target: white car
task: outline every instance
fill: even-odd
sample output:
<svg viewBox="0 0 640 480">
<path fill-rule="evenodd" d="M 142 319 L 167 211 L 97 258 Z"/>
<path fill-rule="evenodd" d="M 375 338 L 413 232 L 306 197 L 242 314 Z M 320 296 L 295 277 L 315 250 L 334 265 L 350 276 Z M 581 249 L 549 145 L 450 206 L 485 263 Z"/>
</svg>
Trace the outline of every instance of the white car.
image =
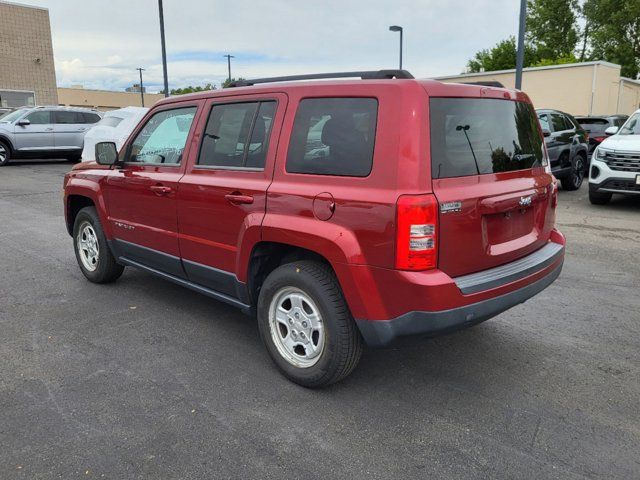
<svg viewBox="0 0 640 480">
<path fill-rule="evenodd" d="M 115 142 L 118 150 L 120 149 L 135 127 L 145 115 L 149 109 L 141 107 L 127 107 L 120 109 L 106 112 L 101 120 L 92 128 L 87 132 L 84 138 L 84 146 L 82 154 L 82 161 L 95 161 L 95 144 L 100 142 L 109 141 Z"/>
<path fill-rule="evenodd" d="M 607 138 L 597 147 L 592 156 L 589 179 L 589 199 L 592 204 L 607 204 L 611 199 L 613 194 L 640 195 L 640 110 L 636 110 L 620 128 L 613 126 L 608 128 L 605 133 L 612 136 Z"/>
</svg>

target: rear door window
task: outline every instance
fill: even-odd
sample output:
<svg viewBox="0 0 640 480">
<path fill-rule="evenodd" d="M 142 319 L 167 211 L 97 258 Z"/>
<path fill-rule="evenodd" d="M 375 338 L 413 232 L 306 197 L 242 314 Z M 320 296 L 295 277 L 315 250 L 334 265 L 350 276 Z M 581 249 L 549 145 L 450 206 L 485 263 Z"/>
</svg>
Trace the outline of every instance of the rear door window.
<svg viewBox="0 0 640 480">
<path fill-rule="evenodd" d="M 559 114 L 552 113 L 551 116 L 550 114 L 554 132 L 560 132 L 568 129 L 563 116 Z"/>
<path fill-rule="evenodd" d="M 363 177 L 368 176 L 372 168 L 377 118 L 378 102 L 373 98 L 311 98 L 301 100 L 297 110 L 287 156 L 286 171 L 292 173 Z"/>
<path fill-rule="evenodd" d="M 538 129 L 538 123 L 535 112 L 529 103 L 491 99 L 457 98 L 431 98 L 430 103 L 432 178 L 446 178 L 505 172 L 531 168 L 542 163 L 543 155 L 543 142 Z"/>
<path fill-rule="evenodd" d="M 84 123 L 84 119 L 81 112 L 67 111 L 54 111 L 54 123 L 59 124 L 80 124 Z"/>
<path fill-rule="evenodd" d="M 264 169 L 271 127 L 276 109 L 276 101 L 264 101 L 262 102 L 250 102 L 214 105 L 209 116 L 203 137 L 201 148 L 197 165 L 233 169 Z"/>
</svg>

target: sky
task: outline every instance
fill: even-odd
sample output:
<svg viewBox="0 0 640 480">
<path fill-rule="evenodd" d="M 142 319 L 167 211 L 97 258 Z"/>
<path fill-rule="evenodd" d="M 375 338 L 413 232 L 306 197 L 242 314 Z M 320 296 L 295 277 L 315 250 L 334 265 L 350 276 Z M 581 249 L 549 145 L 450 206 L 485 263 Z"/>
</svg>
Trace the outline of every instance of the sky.
<svg viewBox="0 0 640 480">
<path fill-rule="evenodd" d="M 227 76 L 226 53 L 232 54 L 232 76 L 250 78 L 322 72 L 398 68 L 399 34 L 388 30 L 389 25 L 401 25 L 404 29 L 404 50 L 403 67 L 419 78 L 461 73 L 475 52 L 518 32 L 519 0 L 234 0 L 164 0 L 165 27 L 170 88 L 221 83 Z M 137 67 L 144 67 L 144 81 L 147 91 L 159 91 L 163 86 L 158 11 L 158 2 L 153 0 L 11 0 L 15 3 L 22 3 L 49 8 L 58 86 L 82 85 L 86 88 L 121 90 L 138 81 Z"/>
</svg>

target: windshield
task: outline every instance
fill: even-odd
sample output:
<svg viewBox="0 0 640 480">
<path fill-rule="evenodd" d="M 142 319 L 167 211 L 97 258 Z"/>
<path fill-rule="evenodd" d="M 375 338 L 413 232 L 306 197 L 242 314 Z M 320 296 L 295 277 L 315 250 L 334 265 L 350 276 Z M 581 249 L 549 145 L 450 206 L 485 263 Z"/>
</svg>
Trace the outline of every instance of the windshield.
<svg viewBox="0 0 640 480">
<path fill-rule="evenodd" d="M 527 169 L 543 163 L 543 141 L 538 128 L 538 121 L 532 107 L 529 103 L 491 99 L 456 98 L 431 98 L 430 106 L 432 178 L 444 178 L 504 172 Z"/>
<path fill-rule="evenodd" d="M 0 118 L 0 123 L 7 123 L 12 122 L 17 119 L 19 118 L 29 110 L 27 109 L 19 109 L 12 112 L 8 113 Z"/>
<path fill-rule="evenodd" d="M 619 132 L 620 135 L 640 135 L 640 112 L 637 112 L 629 118 L 625 124 L 621 128 Z"/>
</svg>

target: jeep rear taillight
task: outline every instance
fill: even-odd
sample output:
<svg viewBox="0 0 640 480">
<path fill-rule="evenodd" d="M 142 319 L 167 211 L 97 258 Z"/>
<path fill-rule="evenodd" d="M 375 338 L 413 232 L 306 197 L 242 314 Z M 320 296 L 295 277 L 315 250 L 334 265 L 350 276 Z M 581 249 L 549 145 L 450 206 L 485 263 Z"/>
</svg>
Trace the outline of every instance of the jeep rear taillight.
<svg viewBox="0 0 640 480">
<path fill-rule="evenodd" d="M 438 202 L 433 194 L 426 195 L 401 195 L 397 202 L 396 260 L 395 265 L 397 269 L 406 270 L 425 270 L 435 268 L 437 264 L 437 236 Z"/>
</svg>

